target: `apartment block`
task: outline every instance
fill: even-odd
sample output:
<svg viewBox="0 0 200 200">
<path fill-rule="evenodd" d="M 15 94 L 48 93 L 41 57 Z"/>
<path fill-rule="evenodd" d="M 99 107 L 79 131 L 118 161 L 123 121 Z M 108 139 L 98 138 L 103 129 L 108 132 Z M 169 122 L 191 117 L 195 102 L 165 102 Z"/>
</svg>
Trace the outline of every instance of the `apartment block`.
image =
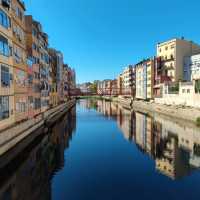
<svg viewBox="0 0 200 200">
<path fill-rule="evenodd" d="M 135 65 L 136 75 L 136 98 L 138 99 L 149 100 L 153 98 L 153 94 L 154 78 L 154 59 L 146 59 L 148 60 L 144 60 Z"/>
<path fill-rule="evenodd" d="M 183 78 L 184 58 L 185 56 L 189 56 L 199 52 L 200 50 L 200 46 L 196 44 L 191 41 L 188 41 L 183 38 L 179 39 L 176 38 L 162 43 L 158 43 L 157 46 L 157 58 L 155 74 L 155 86 L 154 91 L 156 96 L 159 96 L 161 92 L 160 85 L 161 84 L 165 82 L 177 82 L 184 79 Z"/>
<path fill-rule="evenodd" d="M 196 93 L 200 93 L 200 54 L 195 54 L 197 55 L 193 55 L 191 56 L 185 57 L 184 64 L 184 81 L 194 82 L 195 86 L 195 91 Z"/>
<path fill-rule="evenodd" d="M 13 59 L 14 81 L 14 104 L 15 108 L 14 110 L 15 118 L 15 122 L 21 121 L 27 119 L 28 117 L 28 108 L 27 81 L 27 60 L 26 49 L 25 28 L 25 19 L 24 15 L 25 9 L 25 5 L 19 0 L 13 0 L 12 2 L 11 17 L 12 21 L 12 25 L 13 39 L 12 37 L 13 45 Z"/>
<path fill-rule="evenodd" d="M 48 35 L 44 32 L 40 23 L 33 19 L 31 15 L 24 16 L 26 10 L 25 5 L 21 0 L 0 0 L 0 79 L 0 130 L 16 123 L 19 123 L 27 119 L 31 119 L 52 107 L 54 107 L 64 100 L 63 90 L 64 92 L 63 77 L 63 54 L 59 51 L 53 49 L 49 50 L 48 47 Z M 70 91 L 76 91 L 76 87 L 75 80 L 76 82 L 75 70 L 67 66 L 66 75 L 67 79 L 65 87 L 69 88 L 70 92 L 69 96 L 75 94 Z"/>
<path fill-rule="evenodd" d="M 63 86 L 63 64 L 64 66 L 63 56 L 62 52 L 55 50 L 57 49 L 49 48 L 48 51 L 49 55 L 53 61 L 55 66 L 54 69 L 54 73 L 56 73 L 56 79 L 57 91 L 56 91 L 58 95 L 58 102 L 60 102 L 64 101 Z"/>
<path fill-rule="evenodd" d="M 97 87 L 97 93 L 100 95 L 111 95 L 112 93 L 112 80 L 110 79 L 106 79 L 102 81 L 100 81 L 98 82 Z"/>
<path fill-rule="evenodd" d="M 122 86 L 121 90 L 122 96 L 123 94 L 126 95 L 133 95 L 133 94 L 135 90 L 135 67 L 133 65 L 129 65 L 129 66 L 125 68 L 121 75 L 121 88 Z"/>
<path fill-rule="evenodd" d="M 40 66 L 40 72 L 41 96 L 41 112 L 44 112 L 49 109 L 50 97 L 50 85 L 49 81 L 50 71 L 49 59 L 48 50 L 48 35 L 42 31 L 42 26 L 40 26 L 39 43 L 40 62 L 39 64 Z"/>
<path fill-rule="evenodd" d="M 76 95 L 75 94 L 75 87 L 76 89 L 75 82 L 75 78 L 76 80 L 75 74 L 75 70 L 70 67 L 66 64 L 64 64 L 63 71 L 63 89 L 64 97 L 65 101 L 70 98 L 70 96 Z"/>
<path fill-rule="evenodd" d="M 30 14 L 29 16 L 25 16 L 26 34 L 26 46 L 28 65 L 28 107 L 29 117 L 35 116 L 39 114 L 41 110 L 41 103 L 40 82 L 40 62 L 39 41 L 40 27 L 40 23 L 34 20 L 32 16 Z"/>
<path fill-rule="evenodd" d="M 59 104 L 58 99 L 58 95 L 57 80 L 57 62 L 56 58 L 51 55 L 49 51 L 49 62 L 51 71 L 50 72 L 51 82 L 50 97 L 50 107 L 54 107 L 58 105 Z"/>
<path fill-rule="evenodd" d="M 13 69 L 12 48 L 12 36 L 11 19 L 12 13 L 11 8 L 11 4 L 9 1 L 5 1 L 1 0 L 0 3 L 0 14 L 1 18 L 0 23 L 0 47 L 1 45 L 0 52 L 0 81 L 1 79 L 0 88 L 0 129 L 2 129 L 14 123 L 15 119 L 14 118 L 14 88 L 13 73 Z"/>
</svg>

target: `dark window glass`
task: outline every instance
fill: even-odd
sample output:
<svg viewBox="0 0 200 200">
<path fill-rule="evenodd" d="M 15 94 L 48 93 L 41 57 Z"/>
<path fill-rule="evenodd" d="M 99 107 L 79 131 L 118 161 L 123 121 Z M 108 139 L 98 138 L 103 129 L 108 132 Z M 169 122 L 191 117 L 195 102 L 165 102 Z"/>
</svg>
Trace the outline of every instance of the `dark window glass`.
<svg viewBox="0 0 200 200">
<path fill-rule="evenodd" d="M 9 118 L 9 97 L 7 96 L 0 96 L 0 120 L 1 120 Z"/>
<path fill-rule="evenodd" d="M 9 49 L 8 40 L 4 37 L 0 35 L 0 54 L 4 55 L 5 56 L 9 56 L 9 51 L 10 53 Z"/>
<path fill-rule="evenodd" d="M 2 65 L 1 68 L 1 86 L 4 87 L 9 87 L 10 85 L 10 77 L 9 68 L 5 66 Z"/>
<path fill-rule="evenodd" d="M 9 29 L 11 25 L 10 24 L 10 19 L 4 11 L 0 9 L 0 24 L 4 27 L 8 29 L 8 27 Z"/>
</svg>

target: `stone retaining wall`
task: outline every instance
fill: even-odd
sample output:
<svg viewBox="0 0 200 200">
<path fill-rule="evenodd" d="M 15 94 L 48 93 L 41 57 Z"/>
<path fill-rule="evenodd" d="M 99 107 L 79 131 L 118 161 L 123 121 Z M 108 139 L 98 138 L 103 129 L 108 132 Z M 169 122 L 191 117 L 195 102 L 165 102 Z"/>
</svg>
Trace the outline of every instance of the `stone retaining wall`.
<svg viewBox="0 0 200 200">
<path fill-rule="evenodd" d="M 72 100 L 68 102 L 67 103 L 60 105 L 55 108 L 49 110 L 42 114 L 41 114 L 35 118 L 28 120 L 17 125 L 13 127 L 7 129 L 1 132 L 0 133 L 0 156 L 12 148 L 18 143 L 21 141 L 36 130 L 45 124 L 45 122 L 48 122 L 49 120 L 53 120 L 54 117 L 60 113 L 68 110 L 75 104 L 75 100 Z"/>
</svg>

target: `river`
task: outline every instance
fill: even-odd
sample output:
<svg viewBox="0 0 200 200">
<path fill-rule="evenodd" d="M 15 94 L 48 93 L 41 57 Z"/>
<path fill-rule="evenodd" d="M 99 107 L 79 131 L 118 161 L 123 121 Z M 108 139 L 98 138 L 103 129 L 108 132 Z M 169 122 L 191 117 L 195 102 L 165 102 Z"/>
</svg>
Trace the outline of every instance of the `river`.
<svg viewBox="0 0 200 200">
<path fill-rule="evenodd" d="M 40 136 L 20 152 L 18 146 L 0 158 L 1 165 L 0 172 L 0 199 L 5 200 L 68 200 L 121 200 L 144 199 L 179 199 L 183 200 L 194 199 L 199 199 L 200 195 L 200 191 L 199 187 L 200 183 L 200 129 L 194 126 L 165 117 L 156 114 L 152 117 L 145 114 L 128 110 L 118 104 L 107 101 L 90 99 L 78 101 L 76 106 L 72 109 L 58 122 L 49 128 L 48 132 L 40 134 Z M 16 156 L 12 157 L 15 152 Z"/>
</svg>

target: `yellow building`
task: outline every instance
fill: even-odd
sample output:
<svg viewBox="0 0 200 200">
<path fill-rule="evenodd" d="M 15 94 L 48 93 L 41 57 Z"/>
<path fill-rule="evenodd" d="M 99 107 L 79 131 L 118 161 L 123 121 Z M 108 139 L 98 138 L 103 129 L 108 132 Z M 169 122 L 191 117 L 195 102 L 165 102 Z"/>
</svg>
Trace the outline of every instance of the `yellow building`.
<svg viewBox="0 0 200 200">
<path fill-rule="evenodd" d="M 0 24 L 0 41 L 1 45 L 0 54 L 0 78 L 1 82 L 0 87 L 0 129 L 1 129 L 5 128 L 13 123 L 14 123 L 14 95 L 13 74 L 13 68 L 12 51 L 11 53 L 12 45 L 12 39 L 11 18 L 11 7 L 10 2 L 6 1 L 6 2 L 1 1 L 0 8 L 0 13 L 1 17 Z"/>
<path fill-rule="evenodd" d="M 157 44 L 157 60 L 156 64 L 155 81 L 155 95 L 160 95 L 160 84 L 161 84 L 167 81 L 168 82 L 178 82 L 179 80 L 183 80 L 184 59 L 185 56 L 187 56 L 195 54 L 199 52 L 200 52 L 200 46 L 196 44 L 191 41 L 188 41 L 183 38 L 179 39 L 176 38 L 171 40 Z"/>
</svg>

